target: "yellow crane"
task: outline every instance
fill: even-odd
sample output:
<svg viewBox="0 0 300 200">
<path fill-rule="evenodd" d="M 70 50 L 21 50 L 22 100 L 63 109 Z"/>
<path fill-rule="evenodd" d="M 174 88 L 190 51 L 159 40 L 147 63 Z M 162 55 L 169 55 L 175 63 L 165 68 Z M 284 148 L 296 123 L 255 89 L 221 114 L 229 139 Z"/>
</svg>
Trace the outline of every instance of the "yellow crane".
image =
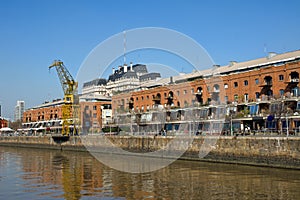
<svg viewBox="0 0 300 200">
<path fill-rule="evenodd" d="M 70 73 L 64 65 L 62 61 L 58 60 L 55 60 L 52 65 L 49 66 L 49 70 L 54 67 L 55 67 L 62 87 L 64 94 L 64 103 L 62 107 L 62 135 L 67 136 L 71 134 L 76 134 L 78 133 L 79 115 L 79 107 L 78 92 L 77 90 L 78 86 L 78 82 L 75 81 Z"/>
</svg>

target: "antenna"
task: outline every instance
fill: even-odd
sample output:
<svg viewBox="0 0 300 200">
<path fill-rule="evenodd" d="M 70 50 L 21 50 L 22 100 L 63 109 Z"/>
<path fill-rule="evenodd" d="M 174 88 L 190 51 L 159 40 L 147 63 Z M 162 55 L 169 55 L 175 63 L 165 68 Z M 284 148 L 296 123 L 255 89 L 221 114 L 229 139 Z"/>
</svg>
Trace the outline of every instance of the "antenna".
<svg viewBox="0 0 300 200">
<path fill-rule="evenodd" d="M 126 32 L 124 29 L 123 34 L 124 39 L 123 37 L 124 46 L 123 59 L 123 63 L 124 61 L 123 65 L 127 64 L 126 63 Z"/>
<path fill-rule="evenodd" d="M 267 54 L 267 45 L 268 44 L 264 43 L 264 53 Z"/>
</svg>

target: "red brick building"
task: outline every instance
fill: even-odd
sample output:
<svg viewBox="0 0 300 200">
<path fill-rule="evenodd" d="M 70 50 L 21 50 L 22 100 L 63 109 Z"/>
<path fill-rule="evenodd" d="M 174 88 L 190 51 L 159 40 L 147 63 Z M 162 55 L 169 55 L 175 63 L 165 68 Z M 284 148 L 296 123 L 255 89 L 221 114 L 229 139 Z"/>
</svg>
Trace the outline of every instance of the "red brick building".
<svg viewBox="0 0 300 200">
<path fill-rule="evenodd" d="M 7 127 L 8 127 L 8 121 L 5 119 L 1 117 L 0 118 L 0 128 Z"/>
<path fill-rule="evenodd" d="M 214 66 L 210 69 L 168 79 L 162 79 L 158 81 L 150 81 L 142 85 L 140 91 L 134 91 L 130 93 L 114 95 L 112 101 L 113 114 L 130 112 L 137 113 L 142 113 L 149 112 L 159 107 L 167 109 L 181 109 L 189 107 L 195 107 L 218 105 L 235 106 L 235 118 L 250 117 L 249 113 L 252 109 L 252 118 L 255 115 L 262 117 L 263 122 L 253 123 L 253 119 L 248 122 L 242 122 L 255 129 L 264 127 L 268 127 L 266 120 L 267 115 L 276 115 L 281 119 L 281 123 L 285 124 L 283 117 L 283 112 L 287 113 L 289 109 L 294 114 L 288 114 L 291 121 L 291 128 L 296 128 L 300 126 L 298 114 L 299 105 L 298 103 L 300 94 L 299 85 L 300 61 L 300 51 L 287 52 L 289 53 L 279 54 L 271 53 L 266 57 L 244 62 L 231 62 L 226 66 Z M 275 113 L 273 104 L 279 104 L 282 109 L 282 113 Z M 253 105 L 258 105 L 259 108 L 252 108 Z M 271 125 L 275 127 L 278 128 L 278 125 Z M 239 112 L 244 113 L 243 117 Z"/>
<path fill-rule="evenodd" d="M 51 102 L 45 102 L 45 103 L 35 107 L 29 109 L 24 112 L 23 117 L 23 121 L 21 122 L 26 123 L 42 121 L 57 120 L 58 120 L 62 118 L 62 110 L 63 100 L 57 99 L 58 100 L 54 100 Z"/>
<path fill-rule="evenodd" d="M 91 132 L 99 133 L 104 126 L 111 122 L 112 115 L 111 110 L 111 102 L 103 101 L 94 101 L 96 102 L 90 101 L 86 101 L 84 102 L 80 102 L 80 106 L 81 114 L 80 119 L 81 117 L 81 123 L 82 129 L 84 133 Z"/>
<path fill-rule="evenodd" d="M 64 103 L 64 101 L 59 99 L 51 102 L 46 102 L 40 105 L 26 110 L 23 115 L 23 122 L 22 120 L 23 131 L 26 132 L 31 131 L 31 133 L 45 133 L 48 129 L 48 132 L 56 133 L 60 133 L 62 126 L 62 106 Z M 106 123 L 110 122 L 111 114 L 109 114 L 107 110 L 111 110 L 111 102 L 103 101 L 81 101 L 80 104 L 80 122 L 82 122 L 81 126 L 82 130 L 89 131 L 92 127 L 95 131 L 99 131 Z"/>
</svg>

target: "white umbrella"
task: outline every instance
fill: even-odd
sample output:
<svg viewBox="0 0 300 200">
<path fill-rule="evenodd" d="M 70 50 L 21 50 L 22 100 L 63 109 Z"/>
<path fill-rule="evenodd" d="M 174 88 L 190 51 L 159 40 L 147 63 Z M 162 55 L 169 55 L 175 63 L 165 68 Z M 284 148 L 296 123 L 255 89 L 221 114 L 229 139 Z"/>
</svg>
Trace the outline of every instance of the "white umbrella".
<svg viewBox="0 0 300 200">
<path fill-rule="evenodd" d="M 14 130 L 8 127 L 4 127 L 0 129 L 0 132 L 14 132 Z"/>
</svg>

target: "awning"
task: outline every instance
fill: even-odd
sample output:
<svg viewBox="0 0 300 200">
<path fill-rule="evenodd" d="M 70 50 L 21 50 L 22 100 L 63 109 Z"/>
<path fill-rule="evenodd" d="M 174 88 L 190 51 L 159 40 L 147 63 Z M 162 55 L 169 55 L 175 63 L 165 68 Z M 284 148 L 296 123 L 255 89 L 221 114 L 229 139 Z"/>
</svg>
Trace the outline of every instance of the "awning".
<svg viewBox="0 0 300 200">
<path fill-rule="evenodd" d="M 14 130 L 8 127 L 4 127 L 0 129 L 0 132 L 14 132 Z"/>
</svg>

